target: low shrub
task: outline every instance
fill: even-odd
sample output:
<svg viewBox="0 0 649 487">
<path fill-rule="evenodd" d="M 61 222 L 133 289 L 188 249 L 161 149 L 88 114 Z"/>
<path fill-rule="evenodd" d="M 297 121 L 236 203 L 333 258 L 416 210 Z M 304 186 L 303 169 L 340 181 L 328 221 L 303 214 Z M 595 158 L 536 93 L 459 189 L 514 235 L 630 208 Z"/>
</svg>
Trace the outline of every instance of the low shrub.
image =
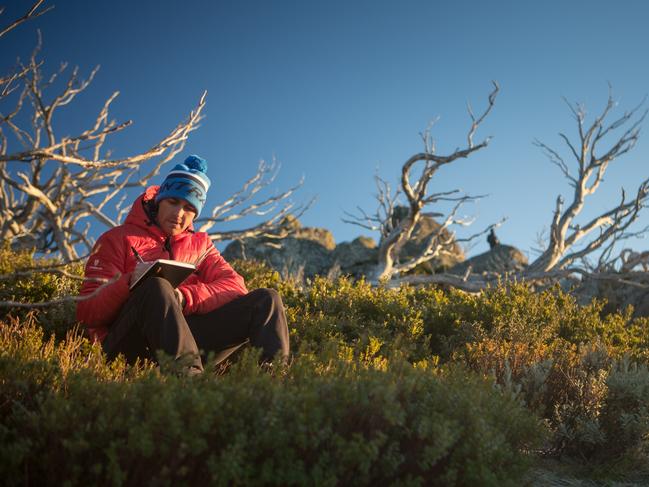
<svg viewBox="0 0 649 487">
<path fill-rule="evenodd" d="M 424 409 L 432 407 L 418 396 L 436 388 L 481 388 L 440 371 L 459 367 L 480 378 L 467 380 L 494 384 L 497 397 L 516 402 L 542 419 L 551 433 L 544 450 L 599 462 L 648 449 L 646 367 L 649 360 L 649 319 L 632 319 L 632 310 L 602 316 L 603 302 L 582 306 L 557 286 L 538 293 L 521 283 L 495 287 L 477 295 L 431 287 L 389 289 L 371 286 L 362 280 L 316 278 L 306 285 L 282 280 L 278 273 L 257 262 L 237 261 L 232 264 L 245 277 L 249 288 L 268 287 L 279 290 L 285 303 L 295 363 L 279 377 L 267 377 L 251 370 L 239 373 L 235 365 L 216 380 L 235 398 L 238 376 L 244 389 L 257 381 L 269 402 L 287 406 L 292 415 L 302 414 L 296 405 L 285 405 L 282 394 L 293 394 L 307 405 L 313 397 L 331 409 L 331 421 L 347 422 L 343 409 L 354 411 L 354 401 L 361 401 L 360 395 L 348 397 L 339 408 L 317 391 L 328 390 L 332 397 L 345 396 L 345 387 L 367 390 L 365 383 L 372 384 L 380 394 L 392 389 L 398 397 L 394 403 L 383 402 L 381 407 L 404 410 L 406 401 Z M 63 307 L 60 315 L 12 309 L 13 321 L 6 317 L 2 334 L 17 337 L 2 344 L 2 377 L 15 373 L 15 378 L 0 383 L 0 392 L 11 399 L 0 404 L 0 413 L 19 419 L 21 408 L 39 415 L 45 401 L 81 401 L 80 396 L 66 396 L 70 381 L 96 381 L 87 387 L 99 394 L 113 394 L 145 400 L 136 382 L 162 384 L 149 387 L 204 388 L 199 394 L 217 394 L 201 381 L 191 385 L 160 377 L 149 363 L 132 369 L 119 362 L 106 365 L 101 350 L 82 340 L 74 330 L 73 312 Z M 0 292 L 21 300 L 52 298 L 75 289 L 78 284 L 61 276 L 38 275 L 13 289 L 9 280 L 0 282 Z M 335 441 L 328 436 L 317 452 L 292 445 L 285 447 L 315 459 L 298 474 L 327 484 L 329 477 L 317 477 L 314 464 L 340 482 L 346 478 L 327 455 L 332 443 L 349 446 L 351 439 L 338 430 L 330 430 L 344 439 Z M 6 270 L 34 265 L 31 255 L 4 252 L 0 263 Z M 408 475 L 419 476 L 427 483 L 426 475 L 402 463 L 380 479 L 409 479 Z M 407 437 L 385 425 L 386 443 L 397 437 L 398 450 L 410 452 Z M 427 384 L 403 389 L 401 373 Z M 369 407 L 368 414 L 383 426 L 390 411 L 378 412 Z M 238 399 L 242 410 L 255 407 L 253 399 Z M 208 435 L 210 441 L 224 441 L 236 446 L 236 439 Z M 329 428 L 322 418 L 313 420 L 314 428 Z M 371 445 L 375 438 L 362 429 L 363 441 Z M 286 419 L 277 419 L 278 423 L 296 434 Z M 376 447 L 383 457 L 389 457 L 383 442 Z M 244 448 L 252 448 L 253 438 L 245 435 Z M 408 415 L 408 429 L 421 420 Z M 22 421 L 12 431 L 30 431 Z M 234 484 L 253 477 L 229 477 Z M 382 469 L 372 460 L 368 469 Z M 313 409 L 326 417 L 329 410 Z M 363 422 L 361 417 L 352 415 L 353 421 Z M 9 443 L 19 440 L 4 436 Z M 362 479 L 375 480 L 369 473 Z M 77 421 L 92 421 L 84 416 Z M 266 474 L 254 470 L 254 476 Z"/>
<path fill-rule="evenodd" d="M 350 347 L 357 355 L 365 353 L 368 347 L 376 348 L 372 354 L 385 356 L 398 352 L 412 362 L 427 359 L 431 354 L 429 338 L 424 332 L 422 313 L 422 303 L 417 301 L 416 291 L 411 287 L 400 290 L 373 287 L 364 281 L 353 282 L 344 276 L 333 281 L 318 277 L 301 293 L 288 298 L 286 302 L 291 318 L 292 336 L 295 346 L 302 350 L 319 350 L 328 342 L 333 342 L 341 346 Z"/>
<path fill-rule="evenodd" d="M 649 370 L 646 364 L 637 365 L 625 357 L 614 365 L 609 374 L 607 380 L 608 393 L 603 403 L 601 411 L 600 422 L 605 444 L 603 449 L 610 457 L 627 452 L 633 454 L 649 447 Z"/>
<path fill-rule="evenodd" d="M 632 319 L 632 309 L 602 317 L 603 302 L 595 300 L 587 306 L 579 305 L 574 297 L 557 286 L 538 292 L 523 283 L 512 283 L 488 289 L 474 296 L 454 289 L 444 293 L 431 288 L 418 290 L 420 297 L 416 300 L 422 302 L 422 314 L 426 333 L 430 335 L 435 352 L 443 356 L 449 356 L 466 343 L 474 341 L 483 334 L 496 333 L 499 338 L 515 340 L 522 337 L 529 342 L 546 343 L 559 338 L 576 345 L 592 341 L 598 341 L 608 346 L 619 356 L 630 354 L 636 357 L 645 357 L 649 346 L 649 321 L 645 318 Z"/>
<path fill-rule="evenodd" d="M 331 355 L 326 368 L 306 354 L 287 368 L 270 374 L 259 369 L 254 353 L 247 353 L 217 380 L 207 377 L 192 380 L 161 376 L 153 368 L 138 368 L 127 381 L 119 379 L 129 368 L 122 364 L 118 375 L 108 367 L 85 340 L 71 335 L 64 342 L 76 342 L 79 350 L 70 345 L 53 346 L 53 340 L 45 341 L 33 323 L 20 326 L 3 324 L 0 358 L 0 379 L 4 400 L 0 430 L 0 474 L 7 484 L 128 484 L 191 485 L 206 483 L 217 485 L 371 485 L 389 483 L 416 485 L 517 485 L 529 460 L 521 451 L 534 445 L 540 434 L 538 422 L 515 401 L 494 391 L 490 383 L 457 368 L 444 371 L 419 367 L 398 360 L 381 370 Z M 36 367 L 38 374 L 15 372 Z"/>
<path fill-rule="evenodd" d="M 59 274 L 39 272 L 25 272 L 31 269 L 55 263 L 50 260 L 34 258 L 33 253 L 25 251 L 15 252 L 5 246 L 0 248 L 0 281 L 0 301 L 10 301 L 24 303 L 46 302 L 77 294 L 80 287 L 81 281 Z M 25 317 L 29 314 L 35 315 L 42 328 L 48 333 L 53 333 L 60 339 L 64 337 L 69 330 L 74 327 L 75 305 L 71 301 L 60 304 L 36 309 L 17 307 L 8 307 L 0 308 L 0 318 L 12 316 L 19 317 Z M 83 272 L 82 265 L 77 263 L 66 266 L 60 269 L 72 275 L 80 276 Z"/>
</svg>

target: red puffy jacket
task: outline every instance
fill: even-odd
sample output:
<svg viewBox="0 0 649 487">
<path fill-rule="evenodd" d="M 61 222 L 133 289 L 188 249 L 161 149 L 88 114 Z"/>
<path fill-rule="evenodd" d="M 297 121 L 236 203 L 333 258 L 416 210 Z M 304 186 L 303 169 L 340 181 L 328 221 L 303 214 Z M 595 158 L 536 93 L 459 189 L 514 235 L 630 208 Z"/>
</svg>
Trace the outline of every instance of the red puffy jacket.
<svg viewBox="0 0 649 487">
<path fill-rule="evenodd" d="M 124 224 L 110 230 L 101 235 L 88 258 L 85 270 L 85 277 L 110 279 L 120 276 L 116 281 L 104 287 L 91 297 L 77 303 L 77 319 L 84 323 L 91 338 L 102 342 L 107 334 L 110 325 L 117 317 L 120 310 L 129 297 L 129 278 L 137 262 L 131 247 L 135 248 L 145 261 L 152 261 L 161 258 L 193 263 L 207 250 L 207 255 L 195 273 L 186 279 L 178 288 L 184 296 L 186 303 L 183 311 L 185 315 L 207 313 L 247 293 L 243 278 L 224 260 L 206 233 L 193 231 L 192 227 L 177 236 L 167 236 L 157 224 L 152 223 L 144 209 L 143 203 L 154 198 L 158 192 L 159 186 L 151 186 L 135 201 Z M 86 279 L 79 294 L 86 295 L 93 293 L 102 283 Z"/>
</svg>

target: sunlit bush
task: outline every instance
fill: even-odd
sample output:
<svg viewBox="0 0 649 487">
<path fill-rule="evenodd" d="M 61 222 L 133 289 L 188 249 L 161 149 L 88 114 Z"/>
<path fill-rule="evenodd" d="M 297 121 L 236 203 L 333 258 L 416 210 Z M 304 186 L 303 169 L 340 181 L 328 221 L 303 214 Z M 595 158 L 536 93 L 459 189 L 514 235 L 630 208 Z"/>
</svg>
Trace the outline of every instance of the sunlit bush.
<svg viewBox="0 0 649 487">
<path fill-rule="evenodd" d="M 52 301 L 63 297 L 76 295 L 82 282 L 63 275 L 36 271 L 27 272 L 31 269 L 54 263 L 50 260 L 34 259 L 32 252 L 14 252 L 5 246 L 0 248 L 0 277 L 0 301 L 9 301 L 25 303 L 32 303 Z M 31 313 L 36 315 L 41 326 L 48 333 L 53 333 L 59 338 L 63 338 L 69 329 L 74 326 L 75 307 L 71 301 L 57 305 L 34 309 L 14 307 L 8 307 L 0 308 L 0 317 L 13 316 L 24 317 Z M 60 269 L 74 275 L 82 275 L 82 264 L 71 264 Z"/>
<path fill-rule="evenodd" d="M 473 481 L 457 477 L 450 458 L 459 448 L 444 436 L 459 434 L 477 411 L 485 422 L 484 440 L 508 445 L 492 457 L 475 460 L 480 483 L 496 482 L 488 463 L 496 464 L 510 454 L 514 466 L 498 482 L 517 477 L 520 447 L 535 437 L 521 406 L 545 424 L 549 433 L 543 450 L 599 462 L 648 451 L 649 440 L 648 386 L 649 320 L 632 318 L 632 309 L 603 316 L 603 302 L 582 306 L 558 287 L 536 293 L 524 284 L 503 285 L 476 295 L 430 287 L 390 289 L 343 277 L 335 280 L 317 278 L 306 284 L 282 280 L 278 273 L 258 263 L 238 260 L 232 264 L 245 277 L 249 288 L 268 287 L 279 290 L 286 306 L 293 355 L 291 367 L 269 374 L 261 373 L 245 353 L 231 364 L 192 384 L 161 375 L 151 363 L 132 368 L 119 361 L 107 364 L 99 346 L 91 346 L 77 331 L 70 307 L 33 313 L 11 308 L 2 325 L 0 394 L 11 399 L 1 404 L 0 413 L 14 422 L 3 424 L 2 442 L 13 447 L 3 451 L 9 470 L 39 457 L 60 438 L 78 437 L 66 453 L 77 463 L 94 461 L 88 450 L 105 452 L 93 478 L 119 480 L 125 475 L 133 479 L 132 467 L 111 444 L 113 435 L 124 440 L 135 419 L 103 419 L 108 425 L 95 423 L 103 408 L 143 408 L 148 395 L 169 402 L 156 413 L 172 422 L 170 441 L 183 442 L 175 425 L 197 415 L 231 436 L 213 432 L 205 424 L 185 426 L 201 446 L 183 451 L 189 465 L 208 462 L 207 467 L 193 467 L 204 480 L 219 470 L 224 483 L 251 483 L 253 478 L 269 479 L 271 474 L 284 482 L 346 483 L 353 464 L 361 483 L 422 478 L 429 485 L 431 472 L 460 484 Z M 75 291 L 79 283 L 60 276 L 36 275 L 30 278 L 0 282 L 2 298 L 23 301 L 50 299 Z M 158 433 L 152 447 L 129 446 L 123 455 L 167 458 L 167 445 L 157 445 L 167 433 Z M 35 265 L 29 253 L 15 255 L 5 250 L 0 261 L 4 272 Z M 193 470 L 181 475 L 174 469 L 159 473 L 160 484 L 174 479 L 191 484 Z M 503 407 L 521 425 L 502 423 L 491 411 Z M 321 431 L 323 436 L 312 447 L 293 439 Z M 74 430 L 72 420 L 92 430 L 97 442 Z M 494 440 L 491 428 L 515 431 L 509 439 Z M 293 463 L 274 457 L 273 443 L 286 450 Z M 89 402 L 89 412 L 64 418 L 63 410 L 84 411 L 83 401 Z M 231 450 L 214 453 L 207 445 L 226 442 Z M 467 436 L 464 441 L 478 449 L 491 447 Z M 424 425 L 427 417 L 436 417 L 441 429 Z M 226 412 L 215 412 L 199 401 L 201 397 Z M 268 438 L 241 421 L 270 430 Z M 228 428 L 226 411 L 241 433 Z M 420 428 L 427 440 L 412 439 Z M 291 423 L 290 417 L 304 418 L 300 426 Z M 469 451 L 457 457 L 469 463 Z M 31 438 L 41 429 L 45 439 Z M 429 459 L 440 455 L 442 466 Z M 274 418 L 268 427 L 263 417 Z"/>
<path fill-rule="evenodd" d="M 217 485 L 374 485 L 398 482 L 416 485 L 517 485 L 529 460 L 522 452 L 539 441 L 539 422 L 513 399 L 496 392 L 490 384 L 460 369 L 443 371 L 396 360 L 388 367 L 376 368 L 332 354 L 327 361 L 315 361 L 308 355 L 296 358 L 290 367 L 269 372 L 258 368 L 256 354 L 245 352 L 238 362 L 216 380 L 207 376 L 191 380 L 161 375 L 151 366 L 132 369 L 122 363 L 106 365 L 98 348 L 75 334 L 58 344 L 44 339 L 34 322 L 3 324 L 0 336 L 0 384 L 3 401 L 0 434 L 0 473 L 7 484 L 22 484 L 25 471 L 34 485 L 69 483 L 73 485 L 139 483 L 194 485 L 202 482 Z"/>
</svg>

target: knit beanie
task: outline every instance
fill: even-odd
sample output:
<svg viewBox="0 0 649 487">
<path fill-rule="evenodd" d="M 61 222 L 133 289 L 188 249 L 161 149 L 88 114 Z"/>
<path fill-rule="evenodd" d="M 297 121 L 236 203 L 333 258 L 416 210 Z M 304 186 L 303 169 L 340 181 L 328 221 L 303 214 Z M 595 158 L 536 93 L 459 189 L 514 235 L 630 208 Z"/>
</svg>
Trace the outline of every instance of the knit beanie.
<svg viewBox="0 0 649 487">
<path fill-rule="evenodd" d="M 207 169 L 207 160 L 195 155 L 191 155 L 185 159 L 184 163 L 178 164 L 171 170 L 161 185 L 158 193 L 155 199 L 156 203 L 165 198 L 180 198 L 186 200 L 196 209 L 197 217 L 200 213 L 205 203 L 208 189 L 211 183 L 206 173 Z"/>
</svg>

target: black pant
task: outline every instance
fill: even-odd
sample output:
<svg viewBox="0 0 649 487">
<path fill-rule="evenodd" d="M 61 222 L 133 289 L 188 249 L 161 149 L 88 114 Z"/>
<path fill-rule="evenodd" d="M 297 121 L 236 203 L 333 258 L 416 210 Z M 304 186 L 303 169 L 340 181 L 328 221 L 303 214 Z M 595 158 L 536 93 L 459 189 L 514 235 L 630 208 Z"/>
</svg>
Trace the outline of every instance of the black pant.
<svg viewBox="0 0 649 487">
<path fill-rule="evenodd" d="M 279 351 L 283 360 L 289 354 L 289 337 L 285 314 L 281 298 L 274 289 L 257 289 L 211 312 L 201 315 L 184 316 L 171 286 L 165 279 L 153 277 L 146 280 L 134 290 L 110 329 L 102 345 L 110 361 L 121 353 L 131 364 L 137 357 L 155 360 L 157 351 L 161 350 L 175 358 L 186 360 L 190 369 L 203 370 L 202 361 L 212 352 L 217 364 L 247 342 L 262 349 L 262 361 L 271 361 Z"/>
</svg>

